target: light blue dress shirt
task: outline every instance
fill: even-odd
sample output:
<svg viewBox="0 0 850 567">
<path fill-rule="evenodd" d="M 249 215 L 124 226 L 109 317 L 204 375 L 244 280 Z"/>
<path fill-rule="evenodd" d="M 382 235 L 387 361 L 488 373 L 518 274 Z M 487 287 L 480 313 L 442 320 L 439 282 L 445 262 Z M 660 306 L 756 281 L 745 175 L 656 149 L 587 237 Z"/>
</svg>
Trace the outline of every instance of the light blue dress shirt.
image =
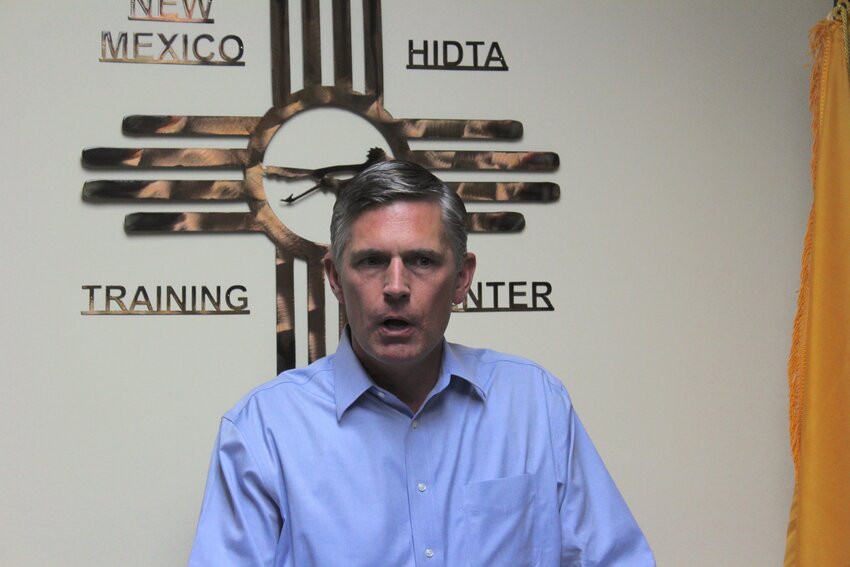
<svg viewBox="0 0 850 567">
<path fill-rule="evenodd" d="M 434 388 L 416 415 L 392 394 L 377 387 L 363 370 L 344 332 L 337 352 L 305 368 L 289 371 L 252 391 L 224 416 L 212 458 L 202 509 L 189 563 L 191 567 L 269 566 L 282 567 L 554 567 L 655 566 L 651 550 L 582 426 L 561 383 L 534 363 L 504 354 L 445 343 L 441 372 Z"/>
</svg>

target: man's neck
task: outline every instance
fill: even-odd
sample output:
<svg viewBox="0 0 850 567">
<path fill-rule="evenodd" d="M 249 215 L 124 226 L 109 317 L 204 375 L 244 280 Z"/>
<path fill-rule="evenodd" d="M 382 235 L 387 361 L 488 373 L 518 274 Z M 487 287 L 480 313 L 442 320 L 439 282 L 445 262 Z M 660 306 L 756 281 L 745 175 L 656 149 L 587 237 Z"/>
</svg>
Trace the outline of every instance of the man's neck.
<svg viewBox="0 0 850 567">
<path fill-rule="evenodd" d="M 387 365 L 373 359 L 363 360 L 358 356 L 362 365 L 375 384 L 391 393 L 411 409 L 414 414 L 420 409 L 437 382 L 442 362 L 442 344 L 425 358 L 425 359 L 409 365 Z"/>
</svg>

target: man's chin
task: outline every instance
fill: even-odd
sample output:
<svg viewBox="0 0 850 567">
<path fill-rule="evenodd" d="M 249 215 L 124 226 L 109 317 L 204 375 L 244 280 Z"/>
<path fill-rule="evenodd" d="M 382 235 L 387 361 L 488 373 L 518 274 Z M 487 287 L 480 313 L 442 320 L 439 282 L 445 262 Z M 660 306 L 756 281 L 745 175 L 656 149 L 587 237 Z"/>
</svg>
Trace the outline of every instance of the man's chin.
<svg viewBox="0 0 850 567">
<path fill-rule="evenodd" d="M 426 348 L 422 345 L 411 341 L 406 342 L 383 342 L 378 345 L 373 345 L 369 352 L 365 354 L 375 363 L 387 369 L 398 368 L 408 368 L 415 367 L 426 363 L 430 354 L 434 352 L 435 347 L 430 348 Z"/>
<path fill-rule="evenodd" d="M 410 345 L 397 344 L 381 347 L 374 352 L 373 357 L 376 361 L 385 366 L 409 367 L 421 362 L 425 358 L 425 354 Z"/>
</svg>

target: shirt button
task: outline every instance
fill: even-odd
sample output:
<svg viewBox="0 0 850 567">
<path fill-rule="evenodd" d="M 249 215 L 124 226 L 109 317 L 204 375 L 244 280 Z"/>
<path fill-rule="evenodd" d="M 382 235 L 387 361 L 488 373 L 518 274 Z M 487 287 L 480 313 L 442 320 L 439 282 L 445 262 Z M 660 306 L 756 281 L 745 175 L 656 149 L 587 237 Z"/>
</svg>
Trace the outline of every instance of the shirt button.
<svg viewBox="0 0 850 567">
<path fill-rule="evenodd" d="M 385 399 L 386 398 L 386 394 L 382 391 L 378 390 L 380 391 L 377 391 L 377 394 L 381 399 Z"/>
<path fill-rule="evenodd" d="M 433 549 L 430 548 L 426 548 L 424 554 L 426 558 L 432 558 L 434 555 L 434 553 Z"/>
<path fill-rule="evenodd" d="M 414 429 L 418 428 L 419 424 L 418 420 L 413 420 L 412 423 L 412 428 Z"/>
<path fill-rule="evenodd" d="M 417 488 L 420 492 L 425 492 L 425 491 L 427 487 L 425 483 L 420 483 L 422 482 L 418 483 Z"/>
</svg>

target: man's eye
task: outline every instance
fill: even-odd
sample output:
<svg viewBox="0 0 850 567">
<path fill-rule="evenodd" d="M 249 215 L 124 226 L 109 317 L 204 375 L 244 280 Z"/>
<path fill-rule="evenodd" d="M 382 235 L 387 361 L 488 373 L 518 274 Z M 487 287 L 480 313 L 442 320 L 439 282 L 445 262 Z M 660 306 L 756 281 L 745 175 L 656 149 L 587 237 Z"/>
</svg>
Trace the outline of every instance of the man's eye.
<svg viewBox="0 0 850 567">
<path fill-rule="evenodd" d="M 366 257 L 361 260 L 359 264 L 366 266 L 377 266 L 381 264 L 381 259 L 374 256 L 369 256 L 371 257 Z"/>
<path fill-rule="evenodd" d="M 434 264 L 431 258 L 420 256 L 415 258 L 415 265 L 418 267 L 428 267 Z"/>
</svg>

